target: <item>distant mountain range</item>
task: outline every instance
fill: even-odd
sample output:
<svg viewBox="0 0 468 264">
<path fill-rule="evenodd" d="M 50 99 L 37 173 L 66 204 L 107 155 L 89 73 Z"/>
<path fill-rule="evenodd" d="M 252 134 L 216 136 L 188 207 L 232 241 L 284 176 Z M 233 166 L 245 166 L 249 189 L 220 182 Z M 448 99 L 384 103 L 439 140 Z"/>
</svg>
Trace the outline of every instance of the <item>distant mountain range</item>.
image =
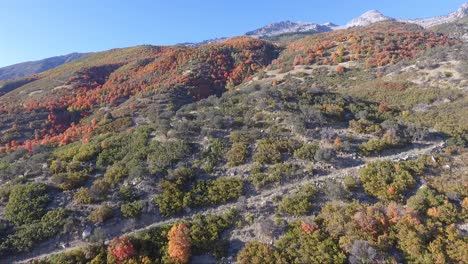
<svg viewBox="0 0 468 264">
<path fill-rule="evenodd" d="M 265 26 L 245 33 L 244 36 L 262 39 L 286 34 L 305 33 L 319 33 L 359 26 L 367 26 L 374 23 L 385 21 L 396 21 L 417 24 L 424 27 L 430 27 L 452 22 L 463 18 L 468 17 L 468 3 L 466 3 L 454 12 L 448 15 L 431 18 L 407 20 L 393 18 L 388 16 L 386 16 L 377 10 L 371 10 L 366 12 L 360 16 L 353 19 L 345 25 L 340 26 L 333 23 L 329 23 L 321 24 L 309 22 L 293 22 L 288 20 L 269 24 Z M 179 44 L 186 46 L 198 46 L 206 44 L 216 43 L 224 40 L 228 38 L 216 38 L 196 43 L 189 42 Z"/>
<path fill-rule="evenodd" d="M 386 16 L 377 10 L 371 10 L 366 12 L 360 16 L 353 19 L 345 25 L 339 26 L 333 23 L 329 23 L 321 24 L 309 22 L 301 22 L 283 21 L 269 24 L 265 26 L 245 33 L 244 36 L 263 39 L 287 34 L 312 33 L 319 33 L 348 28 L 352 27 L 367 26 L 374 23 L 385 21 L 397 21 L 416 24 L 425 27 L 432 27 L 449 23 L 468 17 L 468 1 L 454 12 L 444 16 L 430 18 L 406 20 L 393 18 Z M 49 70 L 87 55 L 86 53 L 73 53 L 67 55 L 54 57 L 36 61 L 22 63 L 0 68 L 0 80 L 12 79 L 19 78 Z M 179 45 L 196 47 L 207 44 L 217 43 L 228 39 L 224 37 L 220 37 L 199 42 L 192 42 L 180 43 Z"/>
<path fill-rule="evenodd" d="M 40 60 L 20 63 L 0 68 L 0 80 L 3 80 L 20 78 L 49 70 L 69 62 L 73 61 L 82 57 L 88 55 L 88 53 L 73 53 L 65 55 L 53 57 Z"/>
</svg>

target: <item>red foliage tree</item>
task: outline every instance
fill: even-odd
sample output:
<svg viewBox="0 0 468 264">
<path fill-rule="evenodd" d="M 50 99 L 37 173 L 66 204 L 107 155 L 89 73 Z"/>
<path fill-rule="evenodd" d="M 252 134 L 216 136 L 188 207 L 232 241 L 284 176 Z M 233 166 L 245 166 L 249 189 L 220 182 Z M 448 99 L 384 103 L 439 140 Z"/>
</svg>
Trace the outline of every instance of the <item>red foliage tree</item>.
<svg viewBox="0 0 468 264">
<path fill-rule="evenodd" d="M 319 232 L 320 231 L 318 225 L 314 222 L 310 223 L 304 222 L 306 221 L 301 221 L 301 230 L 307 234 L 310 235 L 315 232 Z"/>
<path fill-rule="evenodd" d="M 296 55 L 293 62 L 293 66 L 299 65 L 303 65 L 304 63 L 304 61 L 301 55 Z"/>
<path fill-rule="evenodd" d="M 135 255 L 136 252 L 132 243 L 128 237 L 123 237 L 119 238 L 116 238 L 111 241 L 108 247 L 108 251 L 115 257 L 118 262 L 119 263 Z"/>
<path fill-rule="evenodd" d="M 336 67 L 336 71 L 342 73 L 346 71 L 346 68 L 343 66 L 340 65 Z"/>
</svg>

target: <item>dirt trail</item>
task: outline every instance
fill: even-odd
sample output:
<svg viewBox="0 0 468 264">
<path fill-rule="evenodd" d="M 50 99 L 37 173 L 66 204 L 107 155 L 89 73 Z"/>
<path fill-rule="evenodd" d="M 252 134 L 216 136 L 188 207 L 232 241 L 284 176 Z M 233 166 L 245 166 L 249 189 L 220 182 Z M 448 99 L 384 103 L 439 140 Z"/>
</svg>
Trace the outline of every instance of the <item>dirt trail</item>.
<svg viewBox="0 0 468 264">
<path fill-rule="evenodd" d="M 435 149 L 439 148 L 443 145 L 443 141 L 437 141 L 425 146 L 418 145 L 395 154 L 379 157 L 366 158 L 364 164 L 341 169 L 335 169 L 326 175 L 309 177 L 301 179 L 264 190 L 247 198 L 245 202 L 245 211 L 251 213 L 258 214 L 264 212 L 263 208 L 273 201 L 274 197 L 280 194 L 285 194 L 293 191 L 308 183 L 319 183 L 329 179 L 340 179 L 349 174 L 357 172 L 365 163 L 380 160 L 389 159 L 394 161 L 431 153 Z M 32 260 L 44 258 L 55 254 L 68 252 L 92 244 L 82 240 L 69 241 L 69 247 L 64 249 L 54 249 L 50 250 L 50 242 L 46 242 L 31 252 L 27 254 L 9 257 L 5 260 L 0 260 L 0 264 L 7 263 L 26 263 Z M 117 236 L 126 235 L 130 235 L 156 227 L 172 223 L 184 219 L 189 219 L 195 215 L 200 214 L 204 215 L 213 214 L 219 215 L 225 213 L 230 209 L 235 208 L 239 205 L 236 201 L 216 207 L 194 210 L 192 212 L 181 217 L 169 218 L 162 221 L 157 221 L 140 228 L 135 229 L 129 232 L 122 232 L 122 230 L 114 230 L 112 235 Z"/>
</svg>

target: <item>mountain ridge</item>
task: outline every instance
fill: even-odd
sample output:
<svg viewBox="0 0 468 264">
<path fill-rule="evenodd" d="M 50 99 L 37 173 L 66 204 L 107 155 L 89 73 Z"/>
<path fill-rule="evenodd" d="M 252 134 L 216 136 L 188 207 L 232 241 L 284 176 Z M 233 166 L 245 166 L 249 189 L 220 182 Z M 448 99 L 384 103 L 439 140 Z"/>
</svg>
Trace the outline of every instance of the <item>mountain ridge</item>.
<svg viewBox="0 0 468 264">
<path fill-rule="evenodd" d="M 29 61 L 15 64 L 7 66 L 0 68 L 0 80 L 15 79 L 25 77 L 43 72 L 57 67 L 64 64 L 82 58 L 90 53 L 75 53 L 51 57 L 39 60 L 33 61 Z"/>
<path fill-rule="evenodd" d="M 457 20 L 462 19 L 466 17 L 468 17 L 468 2 L 466 3 L 465 3 L 455 11 L 445 16 L 440 16 L 429 18 L 403 20 L 400 21 L 404 22 L 417 24 L 424 27 L 431 27 L 440 25 L 448 23 L 454 22 Z"/>
<path fill-rule="evenodd" d="M 445 16 L 439 16 L 430 18 L 412 19 L 398 19 L 387 16 L 383 14 L 379 11 L 374 9 L 370 10 L 351 20 L 347 24 L 340 26 L 330 22 L 321 24 L 310 22 L 295 22 L 287 20 L 271 23 L 259 28 L 247 32 L 242 35 L 255 38 L 265 38 L 279 36 L 287 34 L 314 33 L 321 33 L 358 26 L 367 26 L 374 23 L 385 21 L 395 21 L 416 24 L 426 28 L 453 22 L 468 17 L 468 2 L 466 2 L 455 11 Z M 5 80 L 25 77 L 52 69 L 63 64 L 85 56 L 90 53 L 73 53 L 65 55 L 52 57 L 36 61 L 24 62 L 0 68 L 0 80 Z M 219 37 L 217 38 L 209 39 L 199 42 L 187 42 L 176 44 L 181 46 L 196 47 L 203 45 L 218 43 L 226 40 L 228 37 Z M 51 63 L 46 63 L 52 60 L 57 60 L 58 58 L 59 62 Z"/>
<path fill-rule="evenodd" d="M 271 23 L 259 28 L 247 32 L 243 35 L 255 38 L 265 38 L 278 36 L 286 34 L 315 33 L 321 33 L 358 26 L 367 26 L 376 23 L 386 21 L 395 21 L 416 24 L 425 27 L 430 27 L 456 21 L 457 19 L 461 19 L 468 16 L 468 2 L 465 3 L 455 11 L 445 16 L 441 16 L 429 18 L 415 19 L 406 20 L 390 17 L 385 15 L 379 11 L 374 9 L 367 11 L 361 15 L 354 18 L 344 25 L 339 25 L 329 22 L 322 24 L 310 22 L 296 22 L 287 20 Z M 228 38 L 224 37 L 220 37 L 196 43 L 191 42 L 181 43 L 178 45 L 191 46 L 197 46 L 219 42 Z"/>
</svg>

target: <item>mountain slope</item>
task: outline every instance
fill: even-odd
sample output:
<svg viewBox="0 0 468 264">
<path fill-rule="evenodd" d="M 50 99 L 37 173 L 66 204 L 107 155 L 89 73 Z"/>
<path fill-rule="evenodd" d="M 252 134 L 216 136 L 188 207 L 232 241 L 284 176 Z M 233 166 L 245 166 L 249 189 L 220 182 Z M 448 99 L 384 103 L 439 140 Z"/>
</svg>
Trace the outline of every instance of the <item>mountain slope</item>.
<svg viewBox="0 0 468 264">
<path fill-rule="evenodd" d="M 20 63 L 0 68 L 0 80 L 4 80 L 20 78 L 31 75 L 43 72 L 57 67 L 66 63 L 68 63 L 88 55 L 88 53 L 72 53 L 66 55 L 53 57 L 40 60 Z"/>
<path fill-rule="evenodd" d="M 9 81 L 0 98 L 0 143 L 5 146 L 0 153 L 0 259 L 7 264 L 34 258 L 33 263 L 166 263 L 173 257 L 175 240 L 185 241 L 184 263 L 215 263 L 235 260 L 239 263 L 346 263 L 346 259 L 356 259 L 361 249 L 371 252 L 371 262 L 405 263 L 410 262 L 431 263 L 441 259 L 449 263 L 462 263 L 467 242 L 458 223 L 465 218 L 468 201 L 465 184 L 467 154 L 463 159 L 451 154 L 464 150 L 448 149 L 454 145 L 466 146 L 468 132 L 465 68 L 459 66 L 466 61 L 465 48 L 457 41 L 414 24 L 385 21 L 368 26 L 315 34 L 293 42 L 283 49 L 264 40 L 240 37 L 198 47 L 170 46 L 141 46 L 96 53 L 27 79 Z M 444 150 L 445 135 L 455 136 Z M 418 241 L 408 233 L 427 238 Z"/>
<path fill-rule="evenodd" d="M 335 67 L 339 65 L 348 69 L 357 68 L 375 68 L 397 63 L 399 61 L 412 58 L 422 51 L 431 47 L 444 46 L 451 46 L 459 42 L 451 39 L 444 35 L 435 33 L 425 29 L 417 25 L 391 21 L 385 21 L 364 27 L 354 27 L 344 30 L 338 30 L 310 36 L 290 43 L 275 62 L 272 68 L 285 69 L 299 65 L 336 65 Z"/>
<path fill-rule="evenodd" d="M 414 23 L 420 25 L 424 27 L 431 27 L 443 24 L 454 22 L 460 19 L 468 17 L 468 3 L 464 3 L 459 9 L 454 12 L 449 14 L 449 15 L 430 18 L 422 19 L 406 20 L 402 20 L 402 22 Z"/>
<path fill-rule="evenodd" d="M 468 42 L 468 17 L 464 17 L 466 18 L 456 20 L 455 22 L 446 23 L 429 28 L 435 32 L 439 32 L 444 34 L 452 38 L 456 38 L 466 42 Z"/>
<path fill-rule="evenodd" d="M 144 46 L 112 50 L 93 54 L 81 60 L 70 63 L 38 75 L 36 79 L 26 81 L 9 88 L 2 87 L 5 94 L 0 97 L 0 112 L 9 114 L 1 116 L 0 129 L 5 131 L 0 138 L 0 142 L 9 142 L 7 148 L 23 144 L 41 145 L 50 142 L 65 142 L 85 136 L 85 131 L 80 131 L 79 124 L 82 119 L 93 114 L 101 107 L 113 108 L 124 103 L 131 97 L 138 94 L 152 92 L 162 94 L 180 87 L 189 98 L 198 99 L 221 94 L 226 88 L 240 84 L 257 71 L 270 63 L 277 55 L 277 47 L 265 41 L 244 37 L 240 37 L 213 44 L 193 48 L 177 46 L 160 47 L 156 46 Z M 7 131 L 11 126 L 17 127 L 15 130 Z"/>
</svg>

